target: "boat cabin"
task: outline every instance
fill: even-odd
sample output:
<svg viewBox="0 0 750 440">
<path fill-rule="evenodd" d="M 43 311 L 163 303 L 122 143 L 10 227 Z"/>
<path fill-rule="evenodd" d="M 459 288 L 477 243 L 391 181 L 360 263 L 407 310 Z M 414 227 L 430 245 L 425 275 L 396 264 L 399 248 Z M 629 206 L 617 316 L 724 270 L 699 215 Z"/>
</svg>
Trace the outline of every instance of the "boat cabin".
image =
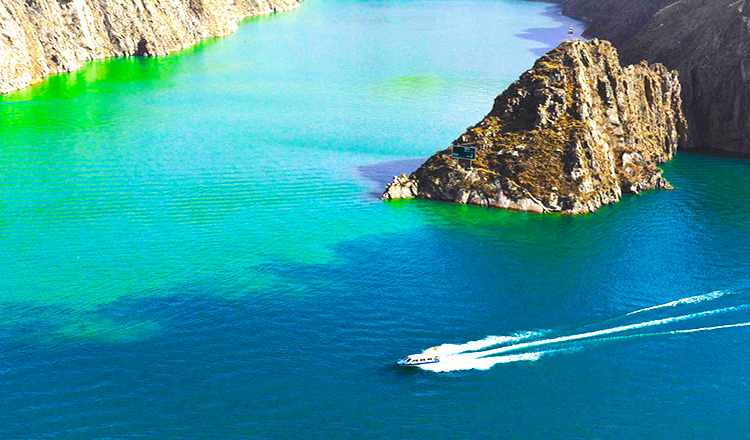
<svg viewBox="0 0 750 440">
<path fill-rule="evenodd" d="M 403 359 L 398 362 L 398 364 L 403 365 L 418 365 L 439 362 L 440 357 L 436 355 L 420 354 L 410 355 Z"/>
</svg>

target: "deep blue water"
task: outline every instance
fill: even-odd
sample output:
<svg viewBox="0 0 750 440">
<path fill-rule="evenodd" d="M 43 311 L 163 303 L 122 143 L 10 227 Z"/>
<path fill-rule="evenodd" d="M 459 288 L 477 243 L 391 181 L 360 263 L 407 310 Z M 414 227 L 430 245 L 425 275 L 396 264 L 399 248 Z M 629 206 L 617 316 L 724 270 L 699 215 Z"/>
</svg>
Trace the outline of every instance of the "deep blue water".
<svg viewBox="0 0 750 440">
<path fill-rule="evenodd" d="M 566 33 L 571 22 L 547 4 L 512 1 L 364 1 L 310 0 L 295 11 L 246 21 L 237 33 L 164 58 L 109 60 L 0 98 L 0 400 L 0 438 L 289 438 L 744 439 L 750 437 L 750 352 L 750 224 L 744 202 L 750 199 L 750 162 L 681 153 L 663 168 L 675 191 L 651 191 L 582 217 L 525 214 L 422 201 L 381 202 L 376 197 L 392 174 L 411 171 L 433 151 L 443 148 L 490 109 L 494 97 Z M 397 368 L 396 359 L 437 346 L 445 371 Z"/>
</svg>

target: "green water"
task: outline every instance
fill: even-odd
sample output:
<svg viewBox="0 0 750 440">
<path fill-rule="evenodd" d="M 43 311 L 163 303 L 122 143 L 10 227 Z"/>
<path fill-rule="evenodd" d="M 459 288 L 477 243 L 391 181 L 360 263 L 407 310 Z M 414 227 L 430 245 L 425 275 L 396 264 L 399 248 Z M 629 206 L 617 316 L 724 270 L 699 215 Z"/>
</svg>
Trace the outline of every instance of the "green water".
<svg viewBox="0 0 750 440">
<path fill-rule="evenodd" d="M 249 19 L 238 33 L 226 39 L 212 40 L 165 58 L 98 60 L 71 74 L 53 76 L 42 84 L 2 97 L 0 136 L 2 140 L 2 233 L 5 238 L 1 301 L 70 302 L 75 308 L 107 302 L 122 296 L 155 292 L 168 285 L 235 273 L 236 268 L 263 267 L 276 258 L 317 264 L 334 262 L 337 244 L 366 235 L 401 233 L 422 223 L 414 212 L 382 204 L 368 194 L 382 189 L 358 175 L 357 167 L 382 161 L 424 156 L 449 144 L 462 128 L 478 120 L 490 108 L 493 97 L 534 61 L 530 50 L 542 44 L 512 37 L 528 27 L 560 26 L 542 14 L 546 5 L 484 2 L 490 16 L 465 15 L 462 3 L 441 3 L 441 13 L 423 7 L 424 3 L 364 3 L 354 22 L 343 3 L 314 2 L 288 14 Z M 252 281 L 260 287 L 273 282 L 272 270 Z M 499 34 L 479 32 L 490 21 Z M 410 172 L 412 165 L 394 171 Z"/>
</svg>

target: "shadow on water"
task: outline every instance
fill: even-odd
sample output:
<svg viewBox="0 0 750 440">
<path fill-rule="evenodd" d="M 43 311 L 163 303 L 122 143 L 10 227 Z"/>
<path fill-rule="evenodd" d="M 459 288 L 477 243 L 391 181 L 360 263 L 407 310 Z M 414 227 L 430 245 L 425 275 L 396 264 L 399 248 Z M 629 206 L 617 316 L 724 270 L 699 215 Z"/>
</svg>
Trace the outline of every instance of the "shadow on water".
<svg viewBox="0 0 750 440">
<path fill-rule="evenodd" d="M 382 191 L 388 183 L 392 181 L 393 177 L 402 173 L 409 174 L 417 169 L 427 158 L 417 158 L 415 159 L 408 159 L 396 161 L 383 162 L 357 167 L 356 172 L 366 179 L 376 184 L 378 189 L 374 191 L 367 194 L 375 198 L 380 198 Z"/>
<path fill-rule="evenodd" d="M 545 54 L 551 49 L 556 47 L 568 37 L 568 31 L 572 26 L 573 30 L 573 39 L 583 38 L 581 34 L 585 31 L 584 24 L 562 15 L 561 7 L 557 5 L 553 5 L 548 7 L 542 15 L 549 17 L 560 23 L 560 26 L 551 28 L 532 28 L 526 29 L 522 32 L 515 35 L 516 37 L 541 43 L 545 45 L 545 47 L 529 49 L 530 52 L 539 57 Z"/>
<path fill-rule="evenodd" d="M 750 161 L 750 156 L 746 153 L 742 153 L 723 150 L 718 149 L 714 148 L 697 148 L 699 149 L 687 150 L 681 150 L 678 154 L 688 155 L 699 156 L 737 160 L 748 162 Z"/>
</svg>

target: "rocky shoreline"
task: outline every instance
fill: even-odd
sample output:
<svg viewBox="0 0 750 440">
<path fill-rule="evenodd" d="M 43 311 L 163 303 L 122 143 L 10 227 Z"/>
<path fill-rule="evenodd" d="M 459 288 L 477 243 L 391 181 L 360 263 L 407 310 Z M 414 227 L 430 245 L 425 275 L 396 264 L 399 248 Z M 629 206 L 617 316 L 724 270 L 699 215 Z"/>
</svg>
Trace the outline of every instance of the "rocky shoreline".
<svg viewBox="0 0 750 440">
<path fill-rule="evenodd" d="M 541 58 L 502 94 L 497 97 L 490 113 L 456 140 L 452 145 L 476 148 L 476 160 L 471 164 L 451 158 L 452 147 L 436 153 L 409 176 L 397 176 L 386 188 L 382 199 L 420 198 L 539 213 L 553 212 L 574 215 L 592 212 L 604 205 L 618 201 L 622 195 L 650 189 L 671 188 L 656 165 L 672 158 L 678 148 L 685 148 L 688 128 L 681 109 L 679 75 L 661 65 L 641 64 L 621 67 L 616 51 L 610 42 L 595 40 L 565 42 Z"/>
<path fill-rule="evenodd" d="M 0 0 L 0 94 L 17 90 L 38 82 L 51 74 L 73 71 L 81 67 L 84 61 L 121 56 L 161 56 L 192 45 L 204 38 L 226 36 L 238 28 L 237 22 L 247 17 L 291 10 L 298 6 L 297 0 L 210 0 L 170 1 L 148 0 L 144 1 L 122 0 Z"/>
</svg>

